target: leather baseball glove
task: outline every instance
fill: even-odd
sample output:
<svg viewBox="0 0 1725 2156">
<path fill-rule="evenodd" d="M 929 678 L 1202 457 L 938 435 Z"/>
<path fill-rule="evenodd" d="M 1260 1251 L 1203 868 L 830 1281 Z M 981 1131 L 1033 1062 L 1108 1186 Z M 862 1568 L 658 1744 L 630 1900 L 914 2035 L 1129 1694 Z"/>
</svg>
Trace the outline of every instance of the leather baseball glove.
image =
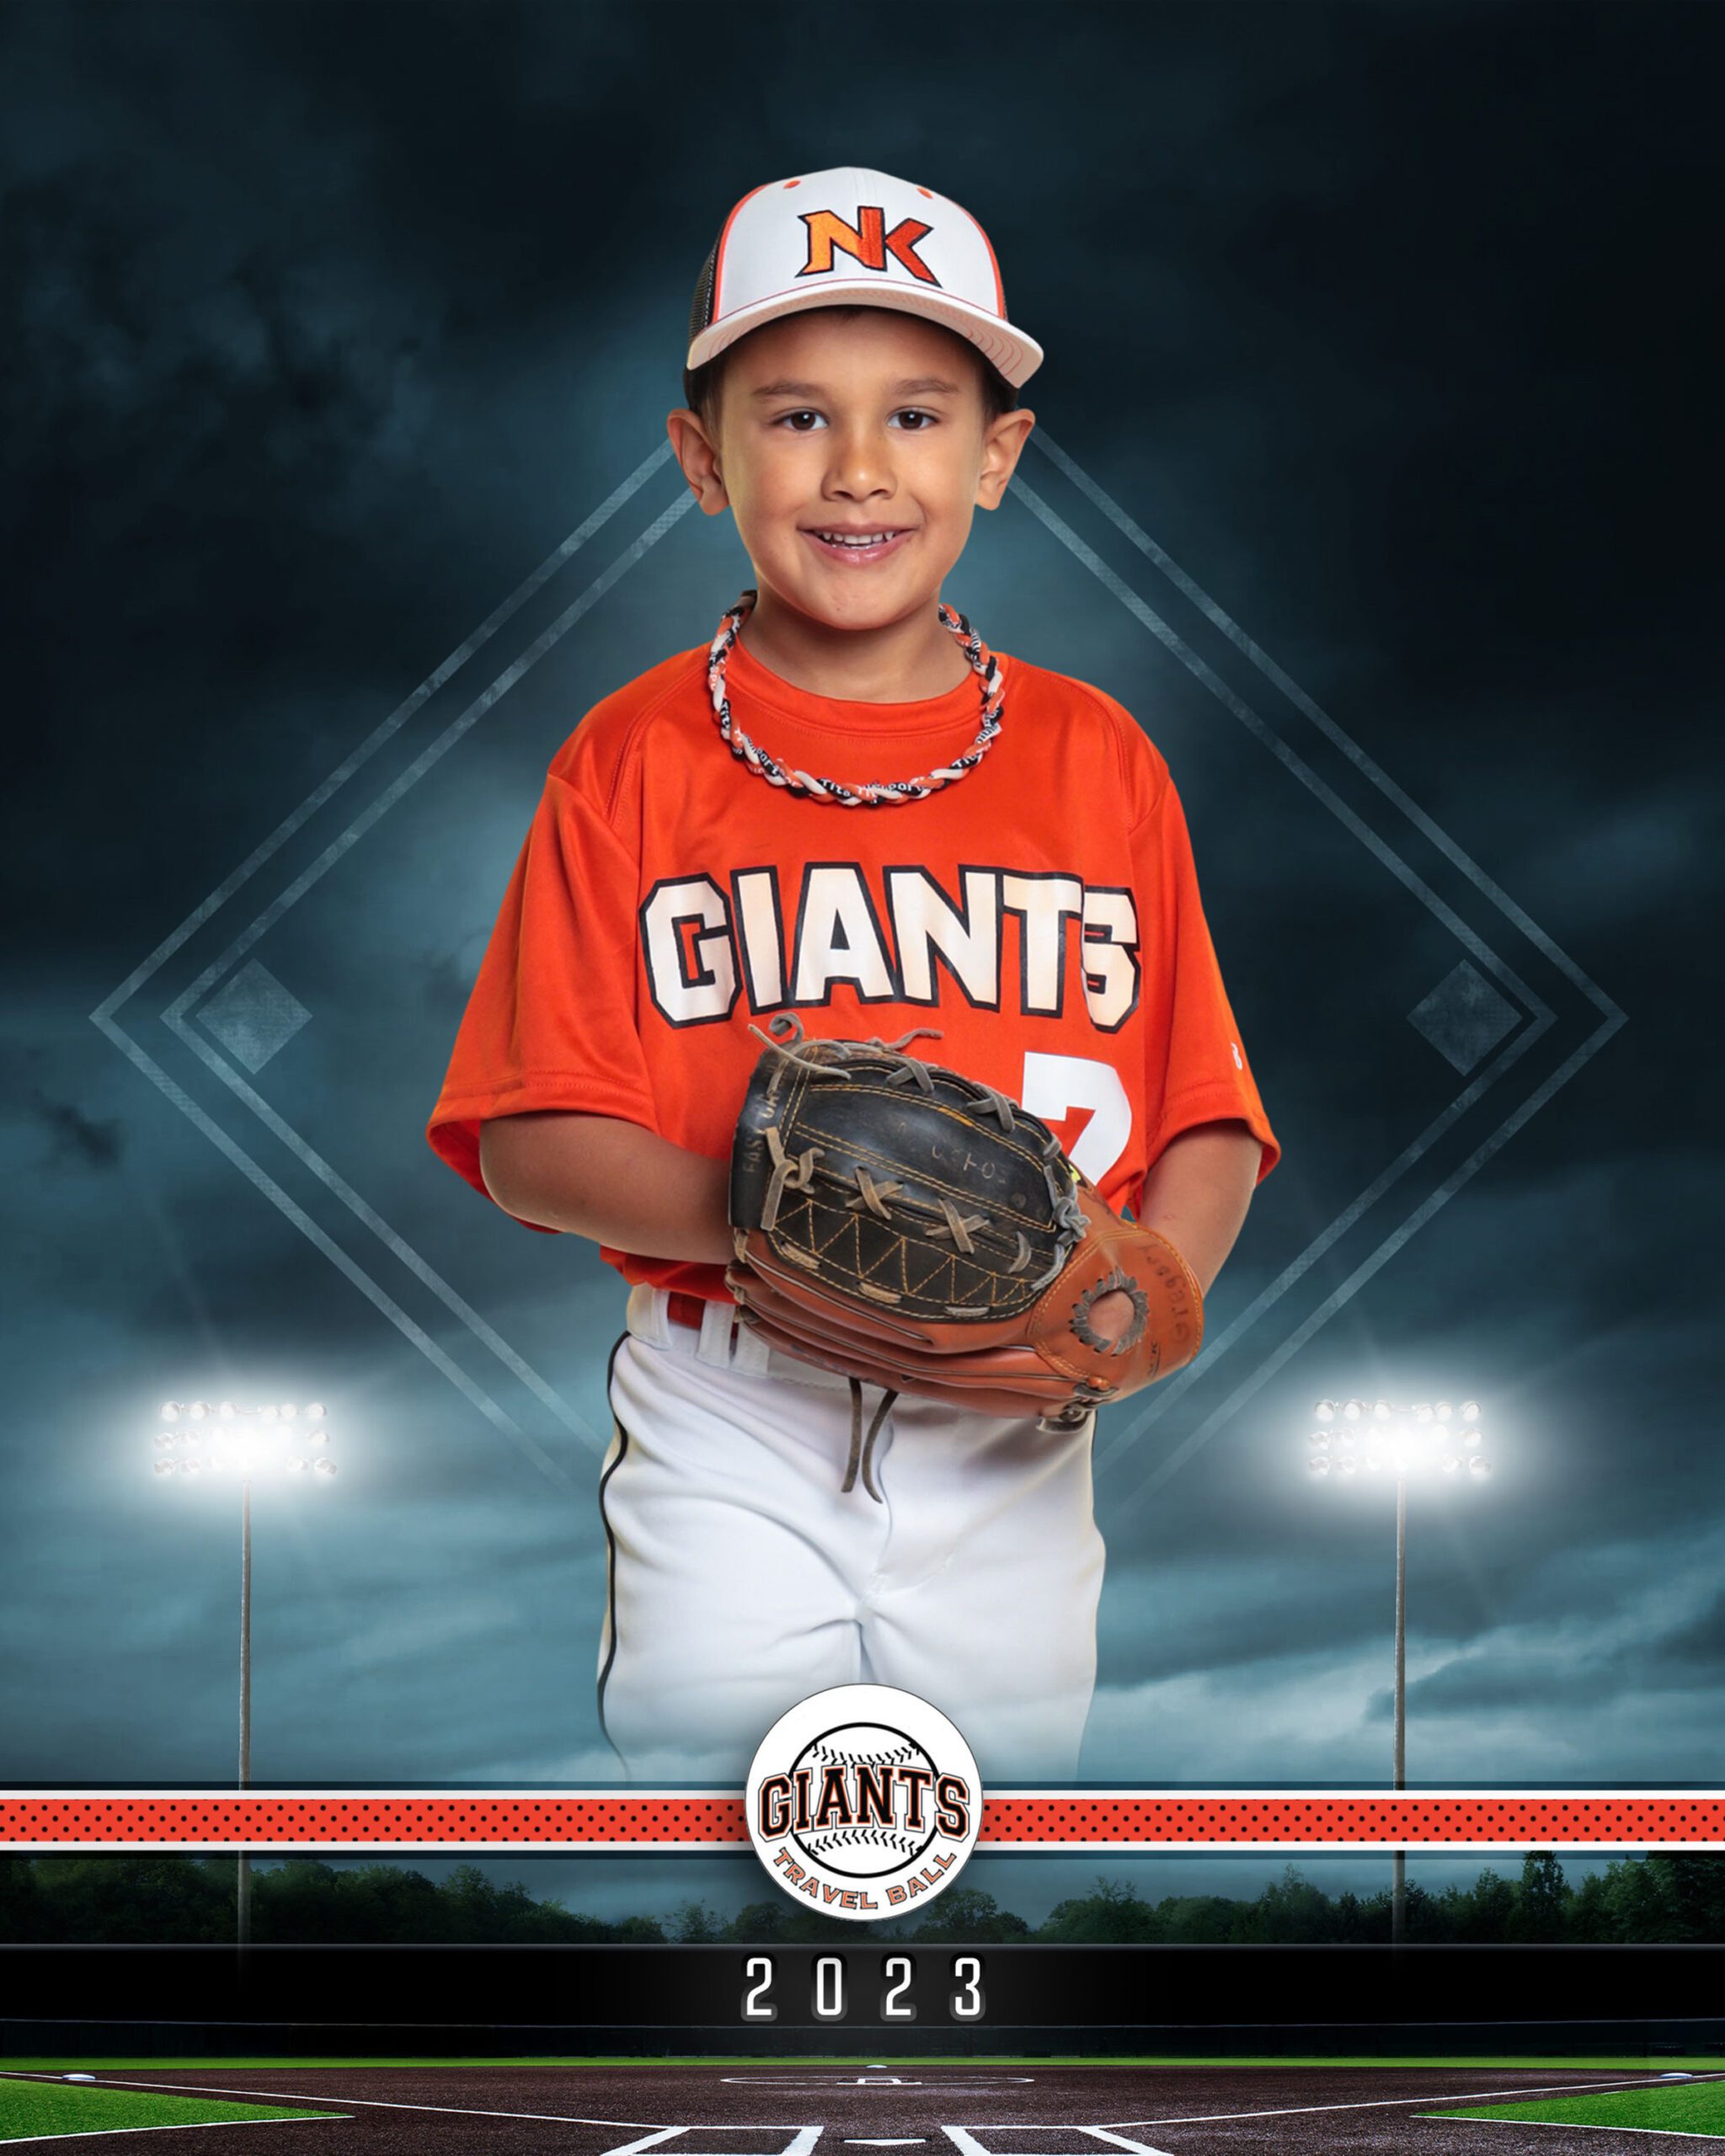
<svg viewBox="0 0 1725 2156">
<path fill-rule="evenodd" d="M 796 1016 L 780 1012 L 768 1024 L 734 1134 L 728 1203 L 735 1256 L 725 1275 L 744 1322 L 774 1346 L 852 1379 L 852 1448 L 844 1488 L 857 1478 L 878 1497 L 868 1465 L 874 1438 L 898 1392 L 927 1396 L 995 1417 L 1035 1415 L 1047 1431 L 1075 1431 L 1097 1405 L 1128 1396 L 1191 1362 L 1202 1345 L 1203 1294 L 1183 1257 L 1164 1236 L 1116 1216 L 1042 1121 L 988 1086 L 902 1053 L 920 1027 L 895 1042 L 808 1040 Z M 858 1386 L 866 1381 L 886 1390 L 863 1444 Z"/>
</svg>

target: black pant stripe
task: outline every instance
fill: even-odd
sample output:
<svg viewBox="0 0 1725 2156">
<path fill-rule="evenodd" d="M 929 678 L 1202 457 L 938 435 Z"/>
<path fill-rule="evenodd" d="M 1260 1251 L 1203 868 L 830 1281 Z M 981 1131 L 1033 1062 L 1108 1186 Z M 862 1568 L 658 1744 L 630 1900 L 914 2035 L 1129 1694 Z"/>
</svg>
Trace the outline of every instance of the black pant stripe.
<svg viewBox="0 0 1725 2156">
<path fill-rule="evenodd" d="M 605 1705 L 606 1689 L 617 1653 L 618 1636 L 616 1589 L 617 1544 L 605 1508 L 605 1492 L 610 1478 L 626 1455 L 630 1440 L 628 1434 L 612 1409 L 612 1420 L 619 1449 L 603 1473 L 599 1487 L 599 1508 L 606 1544 L 608 1650 L 597 1681 L 597 1706 L 601 1732 L 626 1772 L 628 1764 L 611 1737 L 606 1720 Z M 614 1344 L 607 1362 L 606 1396 L 610 1401 L 611 1376 L 617 1355 L 629 1336 L 627 1329 Z"/>
</svg>

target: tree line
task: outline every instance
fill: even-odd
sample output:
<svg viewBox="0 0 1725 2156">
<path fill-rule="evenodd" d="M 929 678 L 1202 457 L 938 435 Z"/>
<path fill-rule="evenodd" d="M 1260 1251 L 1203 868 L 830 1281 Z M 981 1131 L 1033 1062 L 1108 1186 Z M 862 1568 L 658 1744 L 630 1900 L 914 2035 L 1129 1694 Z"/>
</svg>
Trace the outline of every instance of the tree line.
<svg viewBox="0 0 1725 2156">
<path fill-rule="evenodd" d="M 339 1867 L 318 1860 L 293 1858 L 253 1863 L 252 1937 L 258 1943 L 674 1942 L 750 1945 L 856 1940 L 856 1927 L 776 1893 L 729 1914 L 690 1899 L 668 1912 L 604 1919 L 533 1895 L 521 1880 L 500 1883 L 470 1863 L 437 1880 L 395 1862 Z M 1208 1895 L 1145 1897 L 1127 1881 L 1098 1876 L 1090 1892 L 1064 1900 L 1033 1927 L 979 1886 L 953 1886 L 922 1915 L 869 1926 L 870 1938 L 946 1943 L 1375 1943 L 1391 1938 L 1390 1892 L 1331 1894 L 1291 1865 L 1252 1899 Z M 1725 1940 L 1725 1859 L 1704 1854 L 1658 1854 L 1617 1860 L 1572 1884 L 1552 1854 L 1529 1854 L 1513 1877 L 1484 1867 L 1470 1886 L 1407 1887 L 1407 1935 L 1411 1942 L 1711 1943 Z M 0 1857 L 0 1940 L 11 1942 L 219 1943 L 233 1940 L 237 1908 L 234 1859 L 164 1854 Z"/>
</svg>

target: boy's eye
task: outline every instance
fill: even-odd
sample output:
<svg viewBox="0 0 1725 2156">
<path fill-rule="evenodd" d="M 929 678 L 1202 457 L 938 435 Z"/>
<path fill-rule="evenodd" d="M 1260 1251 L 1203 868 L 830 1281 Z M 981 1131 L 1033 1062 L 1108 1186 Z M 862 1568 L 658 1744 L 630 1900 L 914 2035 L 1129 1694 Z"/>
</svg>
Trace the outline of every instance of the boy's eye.
<svg viewBox="0 0 1725 2156">
<path fill-rule="evenodd" d="M 799 433 L 809 432 L 827 424 L 823 415 L 814 410 L 804 408 L 780 414 L 774 424 Z M 907 431 L 926 431 L 938 422 L 938 414 L 919 408 L 905 408 L 894 414 L 891 418 Z"/>
</svg>

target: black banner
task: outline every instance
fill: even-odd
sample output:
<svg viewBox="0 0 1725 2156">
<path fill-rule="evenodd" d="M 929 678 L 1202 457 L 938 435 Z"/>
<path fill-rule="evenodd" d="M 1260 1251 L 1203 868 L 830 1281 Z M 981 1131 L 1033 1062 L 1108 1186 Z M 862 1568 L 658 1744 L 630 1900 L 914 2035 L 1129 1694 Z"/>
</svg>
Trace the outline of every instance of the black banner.
<svg viewBox="0 0 1725 2156">
<path fill-rule="evenodd" d="M 111 2025 L 107 2040 L 166 2052 L 261 2047 L 355 2054 L 382 2049 L 585 2052 L 846 2051 L 852 2039 L 911 2052 L 966 2031 L 978 2048 L 1084 2054 L 1198 2047 L 1344 2052 L 1370 2031 L 1396 2031 L 1400 2047 L 1509 2051 L 1554 2040 L 1558 2021 L 1565 2052 L 1671 2041 L 1725 2047 L 1725 1945 L 1567 1946 L 897 1945 L 884 1942 L 825 1946 L 630 1945 L 8 1946 L 0 1950 L 0 2015 L 6 2056 L 40 2050 L 46 2025 Z"/>
</svg>

